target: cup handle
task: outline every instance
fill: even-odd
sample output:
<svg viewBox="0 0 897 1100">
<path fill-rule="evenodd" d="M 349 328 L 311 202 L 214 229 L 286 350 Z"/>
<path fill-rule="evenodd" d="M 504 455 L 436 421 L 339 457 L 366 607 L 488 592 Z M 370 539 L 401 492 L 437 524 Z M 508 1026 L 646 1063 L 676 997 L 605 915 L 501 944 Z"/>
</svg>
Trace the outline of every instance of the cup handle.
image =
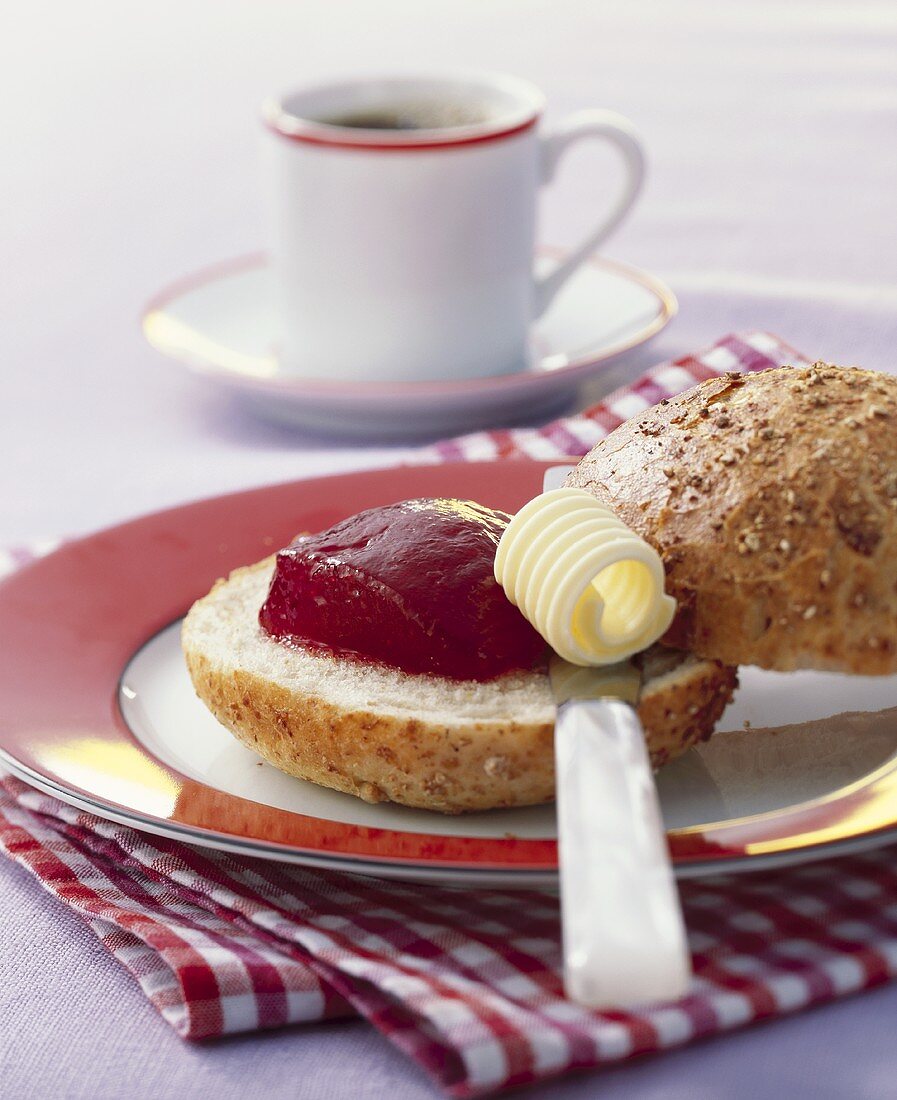
<svg viewBox="0 0 897 1100">
<path fill-rule="evenodd" d="M 546 275 L 535 279 L 535 317 L 540 316 L 547 308 L 565 281 L 620 224 L 638 197 L 644 177 L 645 163 L 643 148 L 628 120 L 616 112 L 597 109 L 589 109 L 573 113 L 555 129 L 542 138 L 542 185 L 551 183 L 560 160 L 569 147 L 581 139 L 596 138 L 606 140 L 616 147 L 624 161 L 625 175 L 619 194 L 609 213 L 585 241 Z"/>
<path fill-rule="evenodd" d="M 625 1008 L 656 1001 L 678 999 L 688 991 L 691 969 L 683 919 L 643 732 L 634 708 L 617 700 L 570 701 L 559 706 L 555 729 L 555 742 L 561 907 L 565 989 L 569 999 L 593 1009 Z"/>
</svg>

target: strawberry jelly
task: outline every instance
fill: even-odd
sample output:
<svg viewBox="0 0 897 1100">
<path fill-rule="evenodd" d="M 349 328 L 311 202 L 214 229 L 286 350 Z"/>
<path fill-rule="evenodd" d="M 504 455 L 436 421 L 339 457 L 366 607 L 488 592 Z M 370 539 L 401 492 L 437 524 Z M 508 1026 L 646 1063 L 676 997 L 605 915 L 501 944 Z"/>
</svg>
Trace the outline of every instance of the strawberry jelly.
<svg viewBox="0 0 897 1100">
<path fill-rule="evenodd" d="M 379 663 L 411 673 L 430 673 L 454 679 L 490 680 L 508 671 L 533 668 L 544 655 L 544 641 L 506 597 L 493 575 L 494 552 L 510 516 L 471 502 L 448 499 L 418 499 L 363 511 L 318 534 L 301 536 L 277 555 L 276 569 L 258 620 L 263 629 L 277 640 L 362 661 Z"/>
</svg>

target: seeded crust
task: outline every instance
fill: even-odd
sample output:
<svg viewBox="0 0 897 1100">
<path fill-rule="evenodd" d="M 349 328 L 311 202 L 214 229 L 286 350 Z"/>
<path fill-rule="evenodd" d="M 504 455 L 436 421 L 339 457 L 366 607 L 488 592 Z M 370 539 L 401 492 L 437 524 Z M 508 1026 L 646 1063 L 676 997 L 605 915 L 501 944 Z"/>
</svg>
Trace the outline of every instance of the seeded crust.
<svg viewBox="0 0 897 1100">
<path fill-rule="evenodd" d="M 430 676 L 415 676 L 288 647 L 270 639 L 258 625 L 257 616 L 273 571 L 273 558 L 234 572 L 194 605 L 183 623 L 182 640 L 188 668 L 199 698 L 234 736 L 282 771 L 373 802 L 388 800 L 414 807 L 454 813 L 543 803 L 554 798 L 553 732 L 555 709 L 546 672 L 514 673 L 486 683 L 452 681 Z M 638 706 L 653 764 L 658 767 L 710 735 L 736 687 L 735 669 L 657 646 L 642 655 L 645 684 Z"/>
<path fill-rule="evenodd" d="M 678 612 L 665 641 L 703 657 L 785 671 L 808 668 L 874 675 L 897 673 L 897 377 L 819 362 L 808 368 L 777 368 L 754 374 L 730 374 L 704 382 L 683 395 L 661 403 L 617 428 L 582 460 L 566 481 L 593 493 L 659 550 L 667 570 L 667 591 L 678 600 Z"/>
</svg>

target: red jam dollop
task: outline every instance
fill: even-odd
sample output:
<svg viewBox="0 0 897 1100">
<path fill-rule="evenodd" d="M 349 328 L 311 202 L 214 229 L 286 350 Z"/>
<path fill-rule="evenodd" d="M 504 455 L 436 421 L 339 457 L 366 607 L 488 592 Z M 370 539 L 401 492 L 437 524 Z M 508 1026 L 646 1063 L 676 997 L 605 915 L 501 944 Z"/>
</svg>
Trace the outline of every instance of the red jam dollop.
<svg viewBox="0 0 897 1100">
<path fill-rule="evenodd" d="M 510 516 L 472 502 L 450 499 L 418 499 L 363 511 L 320 533 L 300 536 L 277 556 L 275 573 L 258 619 L 262 628 L 276 640 L 363 661 L 380 663 L 412 674 L 429 673 L 454 679 L 489 680 L 510 671 L 535 667 L 544 654 L 545 642 L 506 597 L 492 574 L 496 547 Z"/>
</svg>

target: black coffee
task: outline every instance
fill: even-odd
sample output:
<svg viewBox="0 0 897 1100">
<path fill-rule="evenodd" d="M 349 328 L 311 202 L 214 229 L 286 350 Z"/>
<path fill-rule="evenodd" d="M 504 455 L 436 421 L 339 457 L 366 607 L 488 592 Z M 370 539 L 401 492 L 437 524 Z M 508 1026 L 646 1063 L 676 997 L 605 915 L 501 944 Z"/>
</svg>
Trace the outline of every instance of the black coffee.
<svg viewBox="0 0 897 1100">
<path fill-rule="evenodd" d="M 324 124 L 346 128 L 401 131 L 440 129 L 481 124 L 486 118 L 485 112 L 472 107 L 435 103 L 411 103 L 413 104 L 366 108 L 325 117 L 318 120 Z"/>
</svg>

